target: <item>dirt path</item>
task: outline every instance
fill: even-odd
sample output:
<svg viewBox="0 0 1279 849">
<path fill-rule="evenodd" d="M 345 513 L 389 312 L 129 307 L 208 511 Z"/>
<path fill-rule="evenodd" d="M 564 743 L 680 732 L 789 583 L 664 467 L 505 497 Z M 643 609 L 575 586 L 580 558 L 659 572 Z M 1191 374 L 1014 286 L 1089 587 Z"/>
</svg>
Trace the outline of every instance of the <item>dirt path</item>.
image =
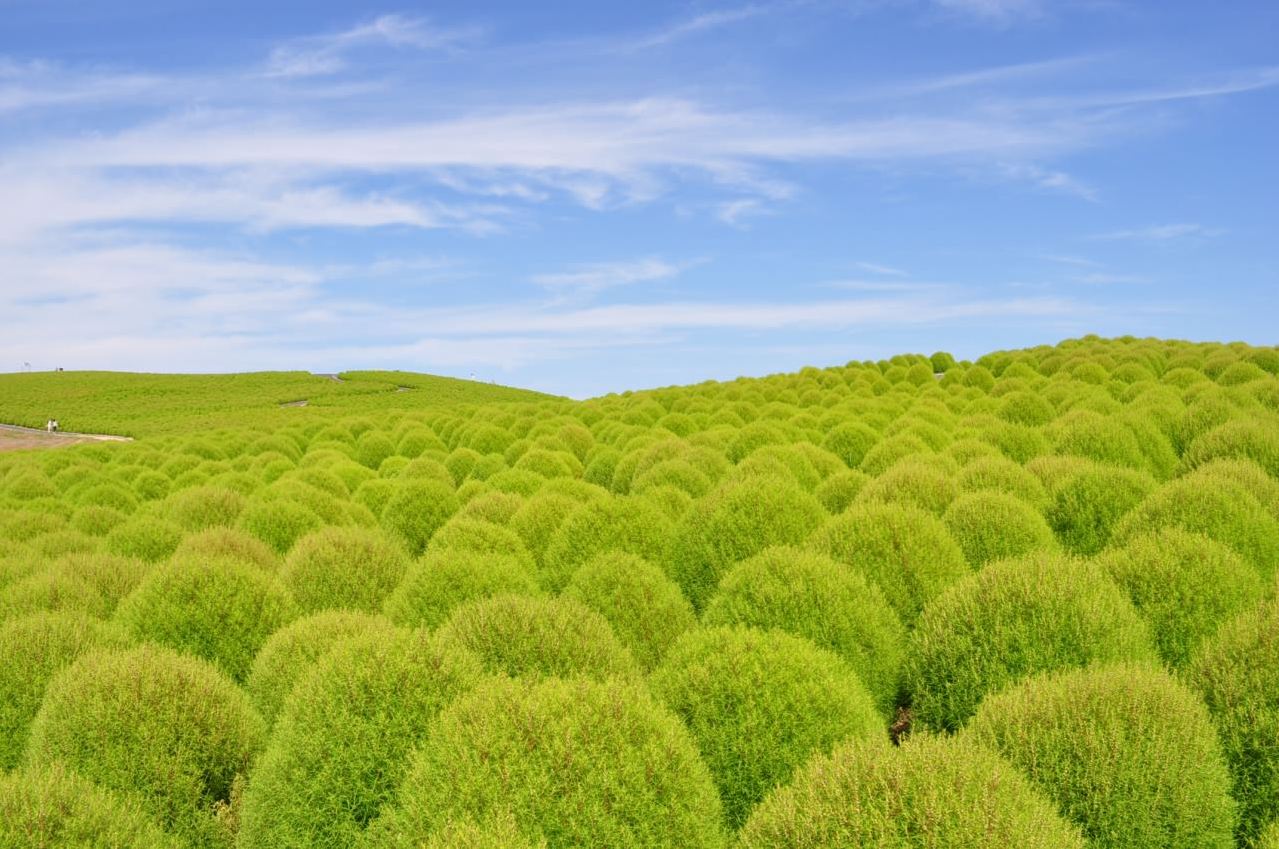
<svg viewBox="0 0 1279 849">
<path fill-rule="evenodd" d="M 122 442 L 133 441 L 131 437 L 101 434 L 87 434 L 68 432 L 57 432 L 51 433 L 41 429 L 0 424 L 0 451 L 62 447 L 96 441 L 109 441 Z"/>
</svg>

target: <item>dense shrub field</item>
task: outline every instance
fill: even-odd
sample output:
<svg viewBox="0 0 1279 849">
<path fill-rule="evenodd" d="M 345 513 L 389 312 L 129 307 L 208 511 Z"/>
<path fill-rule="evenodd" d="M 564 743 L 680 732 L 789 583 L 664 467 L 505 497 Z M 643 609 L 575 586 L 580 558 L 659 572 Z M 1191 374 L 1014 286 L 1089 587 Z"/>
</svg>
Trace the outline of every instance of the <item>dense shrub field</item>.
<svg viewBox="0 0 1279 849">
<path fill-rule="evenodd" d="M 1279 834 L 1279 349 L 1089 337 L 962 362 L 944 353 L 573 401 L 480 384 L 399 373 L 347 373 L 342 381 L 296 373 L 201 377 L 61 373 L 0 376 L 0 421 L 134 435 L 137 440 L 0 454 L 0 846 L 175 849 L 678 848 L 991 847 L 1277 849 Z"/>
</svg>

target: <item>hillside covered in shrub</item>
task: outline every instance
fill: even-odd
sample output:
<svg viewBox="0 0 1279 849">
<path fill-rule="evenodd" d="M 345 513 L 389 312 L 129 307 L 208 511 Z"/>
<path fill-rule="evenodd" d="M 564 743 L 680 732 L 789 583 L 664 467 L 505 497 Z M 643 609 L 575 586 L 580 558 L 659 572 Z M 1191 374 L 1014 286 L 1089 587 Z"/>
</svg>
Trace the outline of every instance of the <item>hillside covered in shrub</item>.
<svg viewBox="0 0 1279 849">
<path fill-rule="evenodd" d="M 177 376 L 11 375 L 0 378 L 0 422 L 39 424 L 55 404 L 65 428 L 138 435 L 137 441 L 0 454 L 0 848 L 343 849 L 654 847 L 1001 849 L 1261 849 L 1279 845 L 1279 348 L 1089 337 L 960 362 L 943 353 L 575 401 L 412 374 Z"/>
</svg>

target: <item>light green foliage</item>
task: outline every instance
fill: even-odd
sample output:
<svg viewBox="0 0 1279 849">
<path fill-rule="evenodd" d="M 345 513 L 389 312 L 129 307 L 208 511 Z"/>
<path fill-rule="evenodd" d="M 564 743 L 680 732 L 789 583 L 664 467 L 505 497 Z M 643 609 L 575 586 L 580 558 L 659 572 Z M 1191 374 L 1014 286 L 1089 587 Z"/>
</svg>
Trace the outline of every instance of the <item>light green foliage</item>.
<svg viewBox="0 0 1279 849">
<path fill-rule="evenodd" d="M 1156 489 L 1156 480 L 1146 473 L 1120 467 L 1097 465 L 1082 469 L 1059 483 L 1053 489 L 1052 502 L 1044 514 L 1065 549 L 1075 554 L 1092 555 L 1102 550 L 1108 544 L 1115 524 Z"/>
<path fill-rule="evenodd" d="M 393 633 L 390 623 L 383 617 L 353 611 L 327 610 L 298 619 L 274 632 L 263 645 L 254 659 L 245 687 L 259 712 L 269 726 L 274 724 L 287 697 L 296 683 L 335 645 L 345 640 L 368 632 Z"/>
<path fill-rule="evenodd" d="M 576 600 L 605 618 L 620 642 L 625 645 L 644 669 L 649 670 L 656 666 L 670 646 L 680 635 L 696 626 L 697 622 L 691 606 L 678 587 L 660 568 L 636 556 L 619 551 L 598 556 L 577 569 L 560 597 Z"/>
<path fill-rule="evenodd" d="M 1279 849 L 1279 819 L 1264 830 L 1254 844 L 1255 849 Z"/>
<path fill-rule="evenodd" d="M 279 576 L 282 584 L 289 590 L 301 613 L 309 613 L 329 609 L 347 609 L 373 613 L 380 610 L 384 599 L 403 579 L 410 561 L 402 548 L 377 531 L 346 527 L 327 527 L 299 539 L 288 555 Z"/>
<path fill-rule="evenodd" d="M 215 815 L 216 806 L 230 804 L 233 784 L 247 773 L 252 758 L 263 742 L 264 726 L 245 695 L 225 675 L 203 661 L 151 644 L 127 650 L 97 651 L 84 655 L 53 678 L 32 728 L 25 762 L 35 768 L 60 762 L 100 786 L 137 801 L 158 824 L 196 848 L 230 846 L 230 835 Z"/>
<path fill-rule="evenodd" d="M 716 849 L 727 845 L 714 785 L 685 728 L 636 683 L 612 679 L 600 682 L 550 679 L 532 686 L 493 678 L 445 709 L 417 756 L 399 793 L 399 805 L 371 830 L 370 849 L 401 849 L 435 845 L 430 838 L 459 820 L 512 819 L 520 837 L 530 845 L 541 839 L 549 849 L 595 846 L 643 849 Z M 516 847 L 520 843 L 450 842 L 443 846 Z"/>
<path fill-rule="evenodd" d="M 1279 818 L 1279 696 L 1279 602 L 1272 600 L 1237 616 L 1204 643 L 1185 669 L 1185 678 L 1206 702 L 1221 741 L 1233 776 L 1234 797 L 1239 801 L 1241 812 L 1239 835 L 1245 840 L 1254 837 L 1265 823 Z"/>
<path fill-rule="evenodd" d="M 1048 496 L 1041 482 L 1022 466 L 1002 456 L 980 456 L 969 460 L 956 476 L 956 483 L 961 493 L 993 491 L 1012 495 L 1035 507 L 1047 503 Z"/>
<path fill-rule="evenodd" d="M 273 572 L 280 566 L 276 553 L 258 538 L 242 530 L 230 528 L 211 528 L 204 531 L 186 536 L 172 554 L 174 559 L 231 559 L 254 565 L 268 572 Z"/>
<path fill-rule="evenodd" d="M 1213 634 L 1222 623 L 1244 610 L 1256 607 L 1268 590 L 1255 569 L 1226 546 L 1199 535 L 1172 528 L 1133 538 L 1124 546 L 1103 552 L 1096 560 L 1128 595 L 1149 627 L 1157 649 L 1165 662 L 1175 668 L 1182 666 L 1205 638 Z"/>
<path fill-rule="evenodd" d="M 147 517 L 137 517 L 115 527 L 106 535 L 104 547 L 107 552 L 128 557 L 134 557 L 150 562 L 162 560 L 171 555 L 181 541 L 183 533 L 180 527 L 159 518 Z"/>
<path fill-rule="evenodd" d="M 1216 478 L 1209 487 L 1199 480 L 1183 478 L 1164 485 L 1145 499 L 1117 524 L 1113 536 L 1117 542 L 1123 543 L 1135 536 L 1167 527 L 1175 527 L 1207 536 L 1228 546 L 1246 559 L 1268 580 L 1273 578 L 1279 565 L 1279 520 L 1270 514 L 1245 487 L 1231 481 Z"/>
<path fill-rule="evenodd" d="M 835 743 L 851 738 L 886 737 L 884 723 L 868 691 L 845 661 L 807 640 L 781 632 L 735 627 L 691 631 L 675 643 L 649 681 L 653 694 L 685 722 L 719 788 L 727 822 L 732 829 L 740 827 L 753 807 L 773 788 L 787 782 L 794 770 L 815 754 L 828 751 Z"/>
<path fill-rule="evenodd" d="M 186 531 L 197 531 L 212 527 L 233 525 L 246 503 L 245 496 L 235 490 L 216 486 L 203 486 L 185 489 L 171 495 L 160 504 L 158 509 L 163 516 Z"/>
<path fill-rule="evenodd" d="M 150 641 L 198 656 L 217 664 L 238 682 L 244 680 L 260 647 L 271 633 L 297 616 L 296 605 L 280 582 L 252 566 L 229 560 L 178 560 L 156 567 L 119 606 L 113 620 L 138 641 Z"/>
<path fill-rule="evenodd" d="M 136 803 L 126 802 L 57 764 L 46 768 L 29 770 L 0 776 L 0 846 L 4 849 L 181 849 L 182 843 L 162 832 Z"/>
<path fill-rule="evenodd" d="M 1080 826 L 1090 845 L 1103 849 L 1163 849 L 1174 846 L 1231 849 L 1237 808 L 1229 793 L 1230 781 L 1222 751 L 1203 704 L 1190 691 L 1166 673 L 1155 668 L 1122 664 L 1037 676 L 985 700 L 965 733 L 1002 754 L 1056 802 L 1063 814 Z"/>
<path fill-rule="evenodd" d="M 955 738 L 914 735 L 896 749 L 879 740 L 852 741 L 839 746 L 831 755 L 814 758 L 796 777 L 792 784 L 773 793 L 756 808 L 739 835 L 741 849 L 850 849 L 1012 849 L 1084 849 L 1085 843 L 1076 829 L 1061 819 L 1052 803 L 1003 759 L 965 737 Z"/>
<path fill-rule="evenodd" d="M 935 515 L 941 515 L 956 497 L 958 488 L 949 475 L 935 465 L 918 458 L 909 458 L 899 462 L 863 487 L 857 497 L 856 503 L 901 504 L 920 508 Z"/>
<path fill-rule="evenodd" d="M 309 532 L 320 528 L 324 523 L 320 516 L 306 506 L 286 500 L 251 500 L 238 518 L 238 526 L 265 543 L 278 554 L 287 553 L 297 539 Z"/>
<path fill-rule="evenodd" d="M 450 484 L 430 479 L 414 479 L 406 482 L 387 500 L 381 515 L 381 522 L 387 530 L 401 539 L 410 553 L 416 556 L 423 551 L 435 532 L 460 506 Z"/>
<path fill-rule="evenodd" d="M 436 532 L 428 547 L 428 552 L 468 552 L 506 557 L 520 563 L 522 569 L 530 573 L 537 571 L 534 559 L 518 534 L 513 530 L 483 519 L 456 516 Z"/>
<path fill-rule="evenodd" d="M 811 537 L 807 546 L 861 572 L 879 587 L 904 624 L 911 626 L 926 603 L 969 572 L 961 550 L 939 519 L 919 509 L 892 505 L 855 505 L 836 518 L 830 520 Z"/>
<path fill-rule="evenodd" d="M 673 534 L 667 556 L 667 569 L 696 609 L 701 609 L 714 591 L 723 575 L 735 564 L 772 546 L 801 544 L 818 528 L 828 515 L 819 502 L 790 479 L 768 476 L 752 477 L 730 481 L 702 500 L 686 515 Z"/>
<path fill-rule="evenodd" d="M 502 594 L 541 595 L 535 576 L 523 563 L 511 557 L 464 550 L 429 551 L 409 567 L 403 581 L 386 599 L 383 611 L 395 624 L 435 628 L 442 624 L 459 604 Z"/>
<path fill-rule="evenodd" d="M 65 613 L 34 613 L 0 624 L 0 694 L 5 695 L 0 701 L 0 770 L 11 769 L 18 765 L 27 740 L 28 727 L 38 711 L 48 684 L 55 674 L 87 650 L 104 647 L 123 647 L 128 639 L 118 630 L 81 614 Z"/>
<path fill-rule="evenodd" d="M 891 716 L 896 707 L 906 631 L 878 587 L 857 570 L 850 569 L 821 554 L 783 547 L 769 549 L 756 557 L 737 565 L 726 575 L 702 615 L 704 625 L 746 625 L 765 630 L 774 628 L 806 638 L 843 658 L 863 682 L 883 714 Z"/>
<path fill-rule="evenodd" d="M 906 668 L 906 687 L 912 698 L 914 719 L 927 728 L 952 731 L 964 724 L 984 697 L 1030 674 L 1115 660 L 1147 661 L 1156 658 L 1146 626 L 1125 595 L 1098 565 L 1054 555 L 1040 555 L 994 563 L 948 589 L 925 608 L 912 634 Z"/>
<path fill-rule="evenodd" d="M 1031 506 L 1014 496 L 996 492 L 978 492 L 964 495 L 953 502 L 942 517 L 947 528 L 962 550 L 968 563 L 976 567 L 995 560 L 1057 550 L 1058 545 L 1052 531 L 1040 513 Z"/>
<path fill-rule="evenodd" d="M 476 683 L 481 673 L 471 655 L 443 645 L 424 631 L 397 630 L 391 634 L 380 630 L 339 643 L 299 680 L 285 702 L 268 747 L 258 763 L 244 795 L 238 849 L 301 849 L 305 847 L 349 847 L 358 845 L 364 831 L 390 800 L 405 773 L 412 749 L 427 736 L 428 727 L 439 711 Z"/>
<path fill-rule="evenodd" d="M 651 501 L 641 496 L 590 499 L 566 516 L 552 535 L 545 551 L 540 583 L 547 589 L 556 593 L 567 584 L 578 567 L 600 554 L 612 551 L 631 553 L 652 562 L 660 562 L 671 532 L 671 519 Z"/>
<path fill-rule="evenodd" d="M 488 673 L 530 678 L 581 675 L 599 679 L 638 676 L 639 667 L 631 654 L 614 635 L 606 619 L 571 597 L 551 599 L 505 594 L 469 602 L 456 607 L 437 633 L 444 644 L 461 646 L 479 658 Z"/>
<path fill-rule="evenodd" d="M 843 512 L 856 498 L 862 489 L 872 480 L 868 475 L 853 469 L 849 469 L 829 475 L 814 491 L 814 494 L 831 515 Z"/>
</svg>

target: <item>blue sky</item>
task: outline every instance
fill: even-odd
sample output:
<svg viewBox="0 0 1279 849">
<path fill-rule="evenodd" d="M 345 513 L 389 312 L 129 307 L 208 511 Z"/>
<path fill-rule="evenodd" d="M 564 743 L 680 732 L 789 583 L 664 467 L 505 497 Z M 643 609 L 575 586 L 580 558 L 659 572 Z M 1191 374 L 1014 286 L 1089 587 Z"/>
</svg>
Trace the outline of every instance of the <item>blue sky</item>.
<svg viewBox="0 0 1279 849">
<path fill-rule="evenodd" d="M 534 3 L 200 2 L 193 0 L 0 0 L 0 370 L 55 367 L 172 371 L 399 368 L 495 380 L 575 396 L 945 349 L 963 357 L 1091 333 L 1279 343 L 1279 4 L 1077 0 L 760 0 L 756 2 Z"/>
</svg>

